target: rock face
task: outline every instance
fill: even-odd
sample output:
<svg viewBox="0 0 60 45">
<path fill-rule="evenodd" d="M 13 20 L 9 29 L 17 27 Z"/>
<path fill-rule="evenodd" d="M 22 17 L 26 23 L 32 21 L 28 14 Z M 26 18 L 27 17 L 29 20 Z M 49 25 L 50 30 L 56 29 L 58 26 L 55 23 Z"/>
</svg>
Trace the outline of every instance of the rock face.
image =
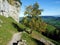
<svg viewBox="0 0 60 45">
<path fill-rule="evenodd" d="M 2 15 L 6 17 L 12 17 L 15 21 L 19 22 L 19 14 L 20 10 L 21 2 L 18 1 L 20 0 L 0 0 L 0 15 Z"/>
</svg>

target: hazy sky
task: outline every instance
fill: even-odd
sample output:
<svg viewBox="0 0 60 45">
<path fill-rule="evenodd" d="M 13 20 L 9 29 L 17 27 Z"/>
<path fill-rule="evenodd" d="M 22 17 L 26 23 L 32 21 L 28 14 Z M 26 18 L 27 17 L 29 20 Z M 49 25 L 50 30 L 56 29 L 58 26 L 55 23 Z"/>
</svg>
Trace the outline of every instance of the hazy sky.
<svg viewBox="0 0 60 45">
<path fill-rule="evenodd" d="M 49 16 L 53 16 L 60 15 L 60 0 L 21 0 L 22 4 L 20 14 L 20 16 L 24 16 L 24 14 L 23 14 L 26 7 L 26 6 L 31 5 L 32 5 L 36 2 L 38 2 L 38 3 L 40 7 L 40 8 L 44 10 L 41 15 L 46 16 L 46 15 Z"/>
</svg>

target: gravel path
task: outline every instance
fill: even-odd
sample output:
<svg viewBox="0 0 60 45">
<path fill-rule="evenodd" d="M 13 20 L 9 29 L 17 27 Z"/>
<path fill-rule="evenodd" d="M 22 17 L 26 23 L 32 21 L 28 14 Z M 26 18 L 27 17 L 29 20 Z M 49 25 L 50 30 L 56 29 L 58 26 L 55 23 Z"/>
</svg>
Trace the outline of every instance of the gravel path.
<svg viewBox="0 0 60 45">
<path fill-rule="evenodd" d="M 18 42 L 21 38 L 22 32 L 18 32 L 20 33 L 15 33 L 12 38 L 10 42 L 9 41 L 8 45 L 13 45 L 13 43 L 17 43 L 17 40 Z"/>
</svg>

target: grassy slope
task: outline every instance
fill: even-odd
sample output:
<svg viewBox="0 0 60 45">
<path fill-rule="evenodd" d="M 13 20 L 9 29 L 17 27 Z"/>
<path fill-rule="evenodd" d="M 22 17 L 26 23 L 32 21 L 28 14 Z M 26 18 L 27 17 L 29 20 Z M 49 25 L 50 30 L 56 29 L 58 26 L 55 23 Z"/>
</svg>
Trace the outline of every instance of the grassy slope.
<svg viewBox="0 0 60 45">
<path fill-rule="evenodd" d="M 1 19 L 3 23 L 0 22 L 1 27 L 0 28 L 0 45 L 6 45 L 11 38 L 14 33 L 18 32 L 16 28 L 14 28 L 14 25 L 13 27 L 12 22 L 17 23 L 11 18 L 7 18 L 3 16 L 0 16 L 0 21 Z"/>
<path fill-rule="evenodd" d="M 26 40 L 28 44 L 29 45 L 38 45 L 36 41 L 32 40 L 34 39 L 38 39 L 43 38 L 47 40 L 49 40 L 55 44 L 56 45 L 60 45 L 60 43 L 53 40 L 44 36 L 38 32 L 37 31 L 33 31 L 33 33 L 32 34 L 24 33 L 22 34 L 22 38 Z M 42 44 L 40 43 L 39 43 L 40 45 Z"/>
</svg>

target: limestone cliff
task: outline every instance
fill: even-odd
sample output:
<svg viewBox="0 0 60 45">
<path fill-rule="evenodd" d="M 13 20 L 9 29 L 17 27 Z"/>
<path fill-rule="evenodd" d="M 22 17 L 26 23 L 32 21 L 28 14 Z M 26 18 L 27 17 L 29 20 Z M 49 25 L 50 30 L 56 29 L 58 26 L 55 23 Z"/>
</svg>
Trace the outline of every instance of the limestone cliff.
<svg viewBox="0 0 60 45">
<path fill-rule="evenodd" d="M 0 15 L 2 15 L 6 17 L 10 17 L 9 16 L 13 18 L 15 21 L 19 22 L 19 15 L 21 3 L 20 0 L 0 0 Z"/>
</svg>

